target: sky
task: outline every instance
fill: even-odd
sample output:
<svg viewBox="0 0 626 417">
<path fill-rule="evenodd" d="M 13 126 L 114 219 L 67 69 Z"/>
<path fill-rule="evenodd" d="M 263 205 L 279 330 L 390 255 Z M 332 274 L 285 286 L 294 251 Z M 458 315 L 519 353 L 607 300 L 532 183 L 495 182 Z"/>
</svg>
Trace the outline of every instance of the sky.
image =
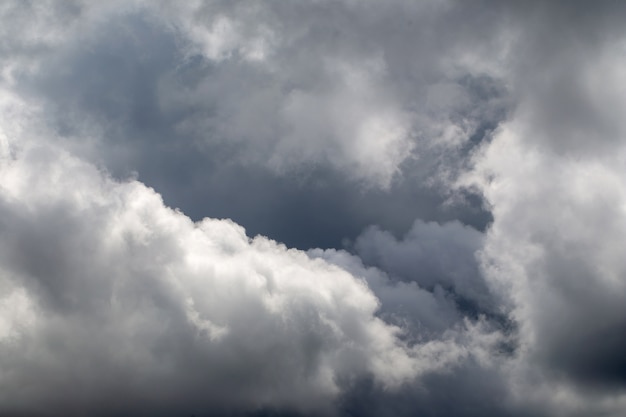
<svg viewBox="0 0 626 417">
<path fill-rule="evenodd" d="M 626 2 L 475 0 L 214 0 L 174 1 L 0 0 L 0 415 L 9 417 L 102 416 L 205 417 L 603 416 L 622 417 L 626 414 L 626 123 Z"/>
</svg>

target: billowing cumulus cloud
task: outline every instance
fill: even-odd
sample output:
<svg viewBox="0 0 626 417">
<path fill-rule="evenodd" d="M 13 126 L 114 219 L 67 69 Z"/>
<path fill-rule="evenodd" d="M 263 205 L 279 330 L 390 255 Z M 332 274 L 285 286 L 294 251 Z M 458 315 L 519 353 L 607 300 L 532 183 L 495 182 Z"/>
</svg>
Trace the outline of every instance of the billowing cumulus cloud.
<svg viewBox="0 0 626 417">
<path fill-rule="evenodd" d="M 12 140 L 7 141 L 2 157 L 1 250 L 3 296 L 2 301 L 2 413 L 101 414 L 136 411 L 161 414 L 223 409 L 243 412 L 265 407 L 311 412 L 328 412 L 336 396 L 351 379 L 368 375 L 384 387 L 392 388 L 425 372 L 445 369 L 469 353 L 453 340 L 408 345 L 399 338 L 403 330 L 376 317 L 379 301 L 362 280 L 335 266 L 260 236 L 250 240 L 241 227 L 228 220 L 205 219 L 195 224 L 183 214 L 165 207 L 157 193 L 135 181 L 115 182 L 94 167 L 59 149 L 27 140 L 11 153 Z"/>
<path fill-rule="evenodd" d="M 571 390 L 568 401 L 580 407 L 578 389 L 603 387 L 609 397 L 624 390 L 623 329 L 624 324 L 626 293 L 624 278 L 625 268 L 620 243 L 624 235 L 623 149 L 616 150 L 615 154 L 602 158 L 576 159 L 556 154 L 552 150 L 525 148 L 520 140 L 518 125 L 512 124 L 503 127 L 492 144 L 481 158 L 480 171 L 488 181 L 483 187 L 493 207 L 495 221 L 488 232 L 483 256 L 484 270 L 492 288 L 503 295 L 509 304 L 511 317 L 519 324 L 520 356 L 536 366 L 536 370 L 553 383 L 557 380 Z"/>
<path fill-rule="evenodd" d="M 0 414 L 13 416 L 99 415 L 508 416 L 622 416 L 626 410 L 626 265 L 623 254 L 626 219 L 624 92 L 626 8 L 619 2 L 410 1 L 197 1 L 182 3 L 137 0 L 100 3 L 69 1 L 5 2 L 0 7 Z"/>
</svg>

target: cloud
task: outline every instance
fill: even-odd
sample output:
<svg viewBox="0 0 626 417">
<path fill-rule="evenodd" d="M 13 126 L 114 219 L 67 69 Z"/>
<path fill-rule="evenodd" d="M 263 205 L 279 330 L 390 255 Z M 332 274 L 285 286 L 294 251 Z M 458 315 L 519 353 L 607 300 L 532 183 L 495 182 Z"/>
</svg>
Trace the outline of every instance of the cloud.
<svg viewBox="0 0 626 417">
<path fill-rule="evenodd" d="M 386 323 L 375 315 L 380 303 L 365 283 L 345 270 L 261 236 L 249 239 L 241 227 L 228 220 L 205 219 L 195 224 L 181 213 L 165 207 L 155 191 L 136 181 L 116 182 L 98 169 L 37 137 L 36 120 L 26 116 L 6 137 L 2 156 L 0 213 L 2 281 L 1 321 L 2 412 L 28 415 L 138 413 L 146 412 L 163 414 L 212 410 L 247 412 L 264 407 L 308 412 L 330 412 L 334 400 L 352 379 L 369 375 L 382 386 L 394 387 L 421 374 L 445 368 L 467 355 L 464 347 L 452 341 L 436 340 L 410 346 L 400 339 L 401 328 Z M 7 100 L 6 108 L 20 104 Z"/>
<path fill-rule="evenodd" d="M 479 166 L 484 178 L 491 178 L 483 186 L 489 202 L 493 204 L 494 222 L 487 234 L 483 261 L 493 287 L 506 296 L 510 303 L 512 316 L 519 323 L 524 354 L 532 362 L 538 363 L 551 376 L 566 375 L 569 383 L 586 385 L 607 384 L 621 390 L 624 386 L 624 372 L 620 353 L 623 349 L 622 331 L 626 290 L 622 278 L 625 266 L 620 255 L 620 241 L 624 231 L 624 194 L 622 177 L 623 149 L 606 158 L 573 159 L 548 151 L 529 148 L 523 141 L 516 124 L 505 126 L 480 160 Z"/>
<path fill-rule="evenodd" d="M 352 50 L 371 29 L 352 24 L 372 11 L 348 8 L 338 18 L 349 36 L 336 50 L 314 49 L 325 44 L 325 34 L 291 26 L 292 12 L 307 18 L 303 27 L 315 28 L 324 21 L 323 11 L 333 9 L 328 5 L 309 17 L 306 6 L 287 12 L 264 6 L 254 12 L 241 7 L 208 14 L 176 8 L 170 11 L 139 7 L 97 9 L 85 3 L 72 24 L 56 28 L 65 41 L 49 46 L 49 51 L 33 57 L 40 66 L 13 76 L 20 92 L 41 101 L 63 147 L 107 168 L 118 179 L 138 172 L 138 178 L 161 193 L 168 205 L 180 208 L 197 220 L 209 216 L 234 218 L 253 233 L 269 234 L 297 247 L 337 246 L 344 237 L 354 238 L 372 222 L 401 234 L 418 218 L 441 221 L 459 218 L 482 229 L 489 217 L 478 201 L 441 207 L 449 196 L 446 182 L 464 168 L 463 156 L 502 118 L 507 107 L 504 85 L 487 74 L 455 73 L 413 83 L 393 74 L 410 71 L 411 65 L 436 65 L 437 53 L 427 50 L 433 59 L 410 63 L 399 57 L 402 38 L 386 40 L 375 51 L 361 47 L 352 60 Z M 212 24 L 212 16 L 227 15 L 237 28 L 268 25 L 254 16 L 258 12 L 278 27 L 287 26 L 280 40 L 275 40 L 274 52 L 261 61 L 239 58 L 233 43 L 230 56 L 208 57 L 188 25 L 201 29 Z M 380 31 L 399 11 L 390 10 L 384 20 L 371 22 L 372 31 Z M 419 29 L 408 23 L 400 28 L 408 36 L 417 38 Z"/>
<path fill-rule="evenodd" d="M 327 167 L 368 186 L 388 188 L 401 174 L 403 164 L 415 157 L 440 157 L 445 150 L 448 160 L 476 133 L 501 119 L 507 104 L 501 100 L 503 88 L 492 74 L 444 59 L 441 49 L 457 55 L 461 38 L 442 38 L 438 45 L 417 44 L 420 60 L 404 55 L 404 38 L 421 39 L 436 21 L 442 24 L 460 19 L 456 12 L 448 14 L 443 6 L 425 7 L 425 13 L 400 4 L 373 8 L 352 3 L 286 3 L 282 5 L 214 2 L 183 6 L 139 4 L 134 7 L 80 5 L 73 25 L 60 25 L 60 19 L 50 19 L 37 35 L 53 30 L 61 40 L 46 47 L 52 50 L 40 55 L 47 63 L 27 73 L 20 84 L 48 100 L 49 111 L 63 129 L 105 129 L 107 144 L 116 143 L 115 150 L 103 144 L 96 154 L 114 168 L 127 162 L 132 170 L 141 165 L 134 152 L 156 152 L 146 148 L 155 141 L 170 149 L 174 137 L 177 144 L 204 153 L 206 160 L 226 148 L 234 161 L 257 164 L 286 175 L 302 168 Z M 61 11 L 42 6 L 44 17 Z M 464 33 L 469 44 L 477 41 L 473 33 Z M 393 32 L 388 33 L 389 24 L 397 19 Z"/>
<path fill-rule="evenodd" d="M 463 298 L 466 302 L 474 303 L 486 313 L 493 299 L 484 281 L 476 259 L 477 252 L 481 250 L 483 245 L 483 234 L 469 227 L 456 222 L 446 223 L 442 225 L 417 221 L 400 241 L 388 232 L 372 227 L 367 230 L 355 240 L 354 250 L 364 262 L 378 267 L 402 281 L 415 282 L 422 287 L 432 290 L 438 286 L 451 291 L 456 295 Z"/>
<path fill-rule="evenodd" d="M 610 152 L 614 146 L 620 146 L 623 122 L 614 110 L 623 101 L 624 93 L 617 80 L 623 71 L 623 26 L 624 4 L 602 0 L 593 7 L 588 7 L 582 2 L 569 2 L 559 1 L 548 4 L 534 2 L 528 7 L 513 7 L 510 14 L 519 34 L 510 47 L 515 51 L 511 59 L 510 72 L 510 86 L 518 97 L 520 112 L 526 113 L 527 128 L 533 128 L 534 132 L 528 131 L 525 140 L 542 146 L 549 145 L 559 152 L 580 152 L 583 156 L 599 152 Z"/>
<path fill-rule="evenodd" d="M 508 307 L 508 314 L 518 327 L 518 348 L 514 366 L 507 370 L 512 392 L 554 415 L 577 413 L 622 414 L 624 409 L 624 367 L 621 352 L 624 348 L 623 323 L 626 294 L 623 281 L 624 265 L 618 252 L 624 232 L 623 141 L 624 127 L 613 111 L 624 96 L 618 81 L 624 62 L 622 25 L 618 23 L 622 5 L 603 3 L 593 8 L 554 1 L 554 3 L 509 10 L 520 31 L 513 45 L 518 54 L 511 62 L 509 80 L 518 104 L 510 119 L 496 130 L 492 142 L 484 144 L 475 157 L 475 170 L 465 178 L 483 192 L 494 219 L 487 232 L 482 255 L 482 269 L 490 287 Z"/>
<path fill-rule="evenodd" d="M 182 4 L 137 1 L 129 2 L 4 2 L 0 7 L 0 363 L 0 410 L 15 415 L 91 414 L 380 415 L 622 415 L 626 405 L 624 347 L 626 291 L 621 247 L 625 232 L 624 147 L 624 6 L 618 2 L 424 1 L 355 2 L 351 0 L 302 2 L 199 1 Z"/>
</svg>

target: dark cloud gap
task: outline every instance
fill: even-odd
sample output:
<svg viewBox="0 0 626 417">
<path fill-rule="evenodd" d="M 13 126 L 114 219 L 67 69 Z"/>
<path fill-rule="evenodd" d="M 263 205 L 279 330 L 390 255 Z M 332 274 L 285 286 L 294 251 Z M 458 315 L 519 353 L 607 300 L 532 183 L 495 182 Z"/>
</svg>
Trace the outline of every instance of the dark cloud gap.
<svg viewBox="0 0 626 417">
<path fill-rule="evenodd" d="M 343 401 L 341 407 L 344 415 L 352 417 L 359 416 L 426 416 L 495 416 L 502 415 L 519 417 L 542 416 L 550 415 L 530 406 L 526 409 L 512 407 L 507 399 L 508 392 L 502 383 L 501 376 L 470 363 L 459 369 L 454 369 L 442 375 L 427 376 L 418 386 L 408 386 L 396 392 L 381 392 L 371 380 L 359 380 Z"/>
<path fill-rule="evenodd" d="M 594 329 L 592 334 L 576 337 L 569 346 L 561 350 L 560 354 L 554 356 L 551 361 L 557 369 L 562 369 L 582 383 L 605 388 L 622 389 L 626 388 L 626 360 L 623 353 L 626 348 L 626 323 L 623 321 L 614 325 L 599 325 L 598 329 Z"/>
<path fill-rule="evenodd" d="M 444 207 L 446 197 L 429 188 L 410 187 L 406 182 L 389 191 L 367 191 L 356 188 L 352 183 L 341 178 L 341 174 L 326 171 L 305 174 L 303 179 L 278 177 L 261 169 L 228 166 L 217 170 L 208 175 L 187 172 L 187 177 L 211 179 L 192 188 L 179 189 L 169 176 L 165 185 L 159 176 L 151 180 L 149 170 L 142 170 L 139 178 L 152 185 L 163 194 L 166 203 L 180 208 L 197 221 L 205 216 L 216 217 L 229 217 L 246 227 L 250 235 L 262 234 L 292 246 L 304 249 L 315 247 L 343 247 L 346 239 L 353 240 L 369 225 L 375 224 L 399 234 L 408 228 L 416 218 L 435 220 L 443 222 L 459 218 L 482 229 L 489 221 L 488 213 L 483 211 L 481 206 L 470 206 L 470 210 L 464 211 L 465 207 Z M 189 169 L 189 161 L 185 159 L 187 165 L 180 168 Z"/>
</svg>

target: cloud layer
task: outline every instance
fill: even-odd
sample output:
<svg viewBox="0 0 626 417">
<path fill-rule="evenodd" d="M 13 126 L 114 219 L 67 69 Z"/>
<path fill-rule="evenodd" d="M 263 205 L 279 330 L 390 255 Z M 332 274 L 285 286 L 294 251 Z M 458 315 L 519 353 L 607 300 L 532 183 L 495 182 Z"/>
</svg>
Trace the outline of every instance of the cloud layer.
<svg viewBox="0 0 626 417">
<path fill-rule="evenodd" d="M 46 1 L 31 3 L 7 1 L 0 6 L 0 347 L 0 414 L 9 416 L 106 415 L 505 416 L 623 415 L 626 409 L 626 263 L 622 254 L 626 225 L 626 127 L 620 112 L 625 103 L 626 9 L 618 2 L 423 1 L 196 1 L 183 4 L 138 0 L 130 2 Z"/>
</svg>

